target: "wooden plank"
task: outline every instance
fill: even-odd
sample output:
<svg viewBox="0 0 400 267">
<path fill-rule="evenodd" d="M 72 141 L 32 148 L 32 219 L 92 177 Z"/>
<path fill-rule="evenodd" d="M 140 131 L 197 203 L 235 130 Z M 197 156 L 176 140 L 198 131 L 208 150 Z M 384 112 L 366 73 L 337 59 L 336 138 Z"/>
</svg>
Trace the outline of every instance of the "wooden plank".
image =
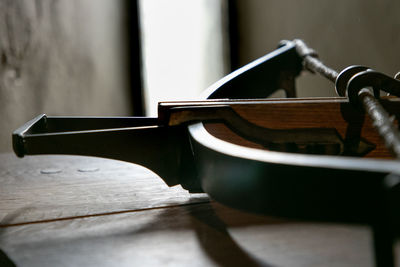
<svg viewBox="0 0 400 267">
<path fill-rule="evenodd" d="M 179 186 L 170 188 L 156 175 L 150 171 L 138 165 L 119 161 L 97 158 L 70 156 L 33 156 L 20 159 L 11 154 L 0 154 L 0 225 L 18 224 L 41 220 L 50 220 L 70 217 L 74 217 L 152 208 L 166 206 L 208 201 L 208 197 L 204 194 L 190 194 Z"/>
<path fill-rule="evenodd" d="M 0 248 L 6 253 L 11 260 L 19 266 L 177 266 L 338 266 L 373 266 L 370 230 L 365 227 L 334 224 L 314 224 L 303 222 L 285 222 L 276 219 L 244 213 L 214 203 L 136 212 L 130 212 L 122 214 L 34 224 L 3 228 L 1 232 Z"/>
</svg>

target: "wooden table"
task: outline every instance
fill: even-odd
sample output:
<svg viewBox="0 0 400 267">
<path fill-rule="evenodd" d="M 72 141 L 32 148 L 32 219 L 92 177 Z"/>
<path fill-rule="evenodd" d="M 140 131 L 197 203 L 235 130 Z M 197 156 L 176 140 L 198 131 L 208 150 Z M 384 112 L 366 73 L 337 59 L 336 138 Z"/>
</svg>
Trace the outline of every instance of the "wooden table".
<svg viewBox="0 0 400 267">
<path fill-rule="evenodd" d="M 19 159 L 12 154 L 0 154 L 0 259 L 0 266 L 14 265 L 21 266 L 211 266 L 217 265 L 233 266 L 373 266 L 371 235 L 370 229 L 365 226 L 324 223 L 297 222 L 245 213 L 221 205 L 209 199 L 206 194 L 191 194 L 179 187 L 169 188 L 152 172 L 140 166 L 128 163 L 98 158 L 63 156 L 35 156 Z"/>
</svg>

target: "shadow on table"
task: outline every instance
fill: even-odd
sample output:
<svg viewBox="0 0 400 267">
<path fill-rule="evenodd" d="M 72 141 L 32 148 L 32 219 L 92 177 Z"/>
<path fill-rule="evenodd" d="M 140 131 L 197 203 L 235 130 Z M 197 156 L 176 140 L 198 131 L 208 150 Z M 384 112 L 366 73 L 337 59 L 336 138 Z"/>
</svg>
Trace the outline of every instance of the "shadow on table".
<svg viewBox="0 0 400 267">
<path fill-rule="evenodd" d="M 193 226 L 202 248 L 205 252 L 214 262 L 220 266 L 273 266 L 267 263 L 262 262 L 251 255 L 240 247 L 232 237 L 228 231 L 226 225 L 216 213 L 210 202 L 202 205 L 201 209 L 195 209 L 188 207 L 188 213 L 192 216 L 192 220 L 197 220 L 193 222 Z"/>
<path fill-rule="evenodd" d="M 7 256 L 7 254 L 0 249 L 0 266 L 5 267 L 14 267 L 16 266 L 12 260 Z"/>
<path fill-rule="evenodd" d="M 17 266 L 15 264 L 1 248 L 0 251 L 0 266 L 5 267 L 13 267 Z M 13 221 L 13 219 L 14 219 L 24 210 L 23 208 L 21 212 L 20 211 L 13 213 L 9 214 L 2 219 L 0 223 L 0 225 L 5 225 Z M 0 228 L 0 239 L 4 232 L 5 228 Z"/>
<path fill-rule="evenodd" d="M 79 255 L 80 248 L 84 247 L 93 249 L 92 253 L 96 254 L 100 251 L 110 250 L 110 244 L 113 243 L 113 248 L 118 248 L 116 240 L 120 240 L 121 244 L 128 245 L 124 242 L 130 244 L 129 237 L 148 232 L 163 231 L 172 231 L 176 229 L 189 229 L 195 233 L 201 248 L 210 260 L 214 262 L 219 266 L 273 266 L 264 262 L 243 249 L 232 237 L 227 229 L 227 224 L 231 227 L 237 227 L 253 225 L 259 225 L 280 223 L 269 218 L 246 214 L 223 206 L 218 204 L 207 202 L 201 203 L 190 203 L 159 210 L 145 212 L 141 212 L 140 216 L 146 217 L 146 213 L 154 214 L 156 216 L 150 216 L 151 220 L 131 230 L 131 222 L 134 226 L 137 219 L 130 219 L 121 224 L 109 224 L 106 215 L 102 216 L 95 216 L 82 221 L 81 230 L 84 229 L 83 225 L 87 224 L 88 228 L 92 224 L 100 224 L 103 222 L 111 228 L 97 233 L 94 235 L 84 235 L 65 237 L 61 239 L 57 239 L 53 236 L 45 241 L 32 242 L 19 247 L 20 251 L 29 250 L 33 250 L 32 255 L 34 255 L 38 249 L 49 250 L 49 251 L 66 248 L 76 250 L 76 255 Z M 0 251 L 0 266 L 16 266 L 4 252 Z M 122 220 L 125 220 L 136 213 L 127 212 L 120 215 Z M 2 222 L 4 224 L 11 222 L 15 214 L 6 217 Z M 60 225 L 56 225 L 52 235 L 62 231 Z M 74 224 L 74 220 L 64 220 L 65 227 L 68 227 L 70 223 Z M 0 239 L 3 231 L 5 228 L 0 228 Z M 33 227 L 41 227 L 41 223 Z M 115 220 L 116 218 L 108 217 Z"/>
</svg>

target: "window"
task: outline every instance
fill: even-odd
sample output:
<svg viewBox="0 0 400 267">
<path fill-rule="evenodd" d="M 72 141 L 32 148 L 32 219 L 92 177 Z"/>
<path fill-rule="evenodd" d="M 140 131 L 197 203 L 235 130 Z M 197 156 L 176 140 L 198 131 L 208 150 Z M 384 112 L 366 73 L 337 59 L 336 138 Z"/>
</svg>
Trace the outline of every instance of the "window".
<svg viewBox="0 0 400 267">
<path fill-rule="evenodd" d="M 162 101 L 195 99 L 201 92 L 228 72 L 229 59 L 227 41 L 226 5 L 225 1 L 207 0 L 170 0 L 166 1 L 154 0 L 140 0 L 139 5 L 139 15 L 140 19 L 144 96 L 146 116 L 155 116 L 157 112 L 157 102 Z"/>
</svg>

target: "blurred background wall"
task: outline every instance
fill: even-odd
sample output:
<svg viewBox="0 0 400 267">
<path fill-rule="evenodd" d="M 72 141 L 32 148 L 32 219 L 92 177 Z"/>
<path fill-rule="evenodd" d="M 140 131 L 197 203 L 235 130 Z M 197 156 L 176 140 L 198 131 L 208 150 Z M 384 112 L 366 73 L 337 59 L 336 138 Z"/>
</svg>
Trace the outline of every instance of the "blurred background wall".
<svg viewBox="0 0 400 267">
<path fill-rule="evenodd" d="M 11 151 L 11 135 L 12 131 L 34 117 L 42 113 L 53 115 L 131 115 L 131 101 L 128 88 L 126 46 L 126 21 L 123 1 L 97 0 L 0 0 L 0 152 Z"/>
<path fill-rule="evenodd" d="M 399 16 L 400 0 L 352 0 L 344 1 L 316 0 L 293 1 L 287 0 L 79 0 L 0 0 L 0 152 L 11 151 L 11 134 L 13 130 L 38 114 L 61 115 L 141 115 L 139 105 L 146 106 L 148 115 L 155 115 L 157 101 L 194 98 L 198 93 L 229 72 L 275 49 L 280 40 L 301 38 L 318 51 L 321 59 L 330 66 L 340 70 L 349 65 L 358 64 L 366 65 L 393 76 L 400 68 L 400 21 Z M 298 96 L 334 96 L 333 84 L 317 75 L 305 73 L 297 80 Z M 142 47 L 143 93 L 132 90 L 132 80 L 140 85 L 141 67 L 132 68 L 132 39 L 139 40 Z M 136 32 L 129 30 L 134 13 L 128 3 L 139 3 L 139 28 Z"/>
<path fill-rule="evenodd" d="M 300 38 L 317 51 L 320 57 L 327 65 L 339 70 L 349 65 L 359 64 L 368 66 L 392 76 L 400 70 L 400 0 L 340 0 L 336 1 L 326 0 L 305 0 L 301 1 L 281 0 L 236 0 L 231 2 L 236 5 L 238 35 L 236 39 L 237 44 L 238 66 L 245 64 L 276 48 L 279 40 L 291 40 L 295 38 Z M 298 96 L 334 96 L 335 94 L 331 83 L 324 78 L 304 72 L 297 82 Z"/>
</svg>

